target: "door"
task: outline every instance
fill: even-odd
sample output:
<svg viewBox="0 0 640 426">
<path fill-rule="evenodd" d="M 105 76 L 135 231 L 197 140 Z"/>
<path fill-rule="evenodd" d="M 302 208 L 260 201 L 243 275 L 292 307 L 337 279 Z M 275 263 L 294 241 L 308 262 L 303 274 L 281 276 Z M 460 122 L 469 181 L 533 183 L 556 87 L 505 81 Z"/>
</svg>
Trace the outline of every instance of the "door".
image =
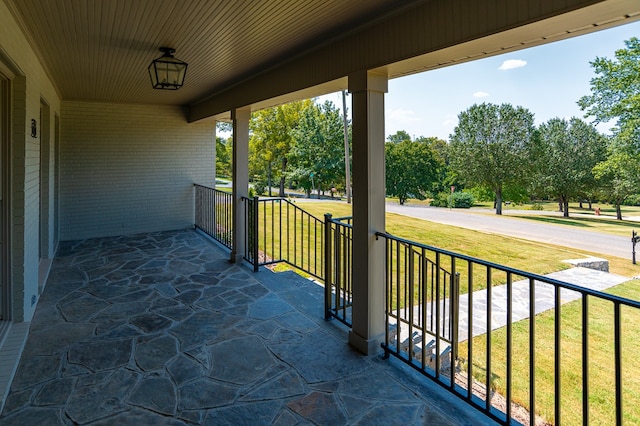
<svg viewBox="0 0 640 426">
<path fill-rule="evenodd" d="M 10 113 L 9 104 L 10 100 L 9 95 L 9 80 L 0 71 L 0 321 L 9 319 L 8 316 L 9 290 L 5 273 L 5 267 L 4 263 L 7 249 L 5 239 L 6 230 L 5 225 L 6 216 L 5 212 L 6 208 L 5 203 L 5 188 L 7 181 L 5 174 L 8 168 L 5 166 L 6 154 L 9 142 L 9 125 Z"/>
</svg>

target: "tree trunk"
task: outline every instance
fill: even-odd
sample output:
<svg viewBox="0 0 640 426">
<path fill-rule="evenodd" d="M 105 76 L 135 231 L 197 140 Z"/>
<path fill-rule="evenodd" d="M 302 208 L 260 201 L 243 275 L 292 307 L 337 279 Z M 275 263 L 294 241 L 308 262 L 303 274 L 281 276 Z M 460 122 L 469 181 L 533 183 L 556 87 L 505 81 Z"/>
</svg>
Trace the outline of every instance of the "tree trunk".
<svg viewBox="0 0 640 426">
<path fill-rule="evenodd" d="M 593 210 L 592 205 L 592 200 L 590 199 L 588 199 L 588 206 L 589 210 Z"/>
<path fill-rule="evenodd" d="M 287 163 L 287 160 L 285 156 L 282 160 L 282 164 L 280 181 L 279 190 L 279 197 L 285 197 L 285 175 Z"/>
<path fill-rule="evenodd" d="M 561 198 L 563 206 L 563 217 L 569 218 L 569 208 L 568 203 L 569 205 L 568 196 L 564 195 L 562 195 Z"/>
<path fill-rule="evenodd" d="M 502 215 L 502 197 L 501 188 L 498 188 L 496 191 L 495 205 L 496 209 L 496 214 L 498 215 Z"/>
<path fill-rule="evenodd" d="M 559 212 L 563 212 L 563 201 L 561 196 L 558 200 L 559 210 Z"/>
<path fill-rule="evenodd" d="M 579 208 L 582 209 L 583 209 L 583 202 L 581 198 L 579 201 Z"/>
<path fill-rule="evenodd" d="M 624 220 L 622 219 L 621 204 L 622 200 L 616 200 L 616 218 L 619 220 Z"/>
</svg>

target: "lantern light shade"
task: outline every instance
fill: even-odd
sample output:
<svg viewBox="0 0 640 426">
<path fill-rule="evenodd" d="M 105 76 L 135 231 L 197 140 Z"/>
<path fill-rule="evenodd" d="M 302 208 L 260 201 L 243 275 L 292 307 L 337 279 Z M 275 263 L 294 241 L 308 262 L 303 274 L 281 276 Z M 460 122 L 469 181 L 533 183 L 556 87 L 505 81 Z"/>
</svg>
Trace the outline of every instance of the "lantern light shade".
<svg viewBox="0 0 640 426">
<path fill-rule="evenodd" d="M 162 56 L 152 61 L 148 68 L 153 88 L 155 89 L 176 90 L 183 86 L 188 64 L 172 56 L 176 49 L 164 47 L 158 49 L 163 52 Z"/>
</svg>

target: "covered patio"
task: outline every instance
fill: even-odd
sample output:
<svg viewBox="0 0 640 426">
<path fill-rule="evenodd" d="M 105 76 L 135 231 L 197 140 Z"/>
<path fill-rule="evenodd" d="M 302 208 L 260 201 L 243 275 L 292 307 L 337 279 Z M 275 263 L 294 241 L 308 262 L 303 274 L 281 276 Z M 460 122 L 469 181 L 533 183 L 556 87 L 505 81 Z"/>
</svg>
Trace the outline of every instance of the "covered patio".
<svg viewBox="0 0 640 426">
<path fill-rule="evenodd" d="M 33 321 L 28 339 L 0 420 L 3 425 L 124 424 L 278 424 L 436 424 L 440 425 L 493 424 L 476 410 L 461 405 L 460 401 L 396 362 L 363 356 L 344 344 L 347 331 L 338 321 L 324 322 L 322 286 L 291 273 L 253 272 L 243 265 L 229 263 L 228 253 L 197 231 L 186 230 L 66 242 L 61 245 Z"/>
<path fill-rule="evenodd" d="M 635 0 L 499 0 L 491 2 L 456 0 L 282 1 L 138 0 L 133 3 L 109 0 L 0 0 L 0 403 L 2 424 L 112 424 L 201 423 L 329 424 L 384 423 L 479 424 L 484 416 L 431 382 L 412 374 L 394 360 L 381 361 L 380 346 L 389 331 L 385 321 L 385 96 L 391 79 L 543 44 L 639 20 L 640 4 Z M 348 330 L 336 321 L 324 323 L 322 288 L 310 282 L 263 270 L 253 275 L 243 261 L 252 233 L 242 207 L 249 194 L 249 125 L 253 111 L 342 90 L 350 91 L 352 124 L 353 218 L 353 261 L 347 274 L 353 281 L 352 327 Z M 196 218 L 194 183 L 216 188 L 216 122 L 233 123 L 233 180 L 229 204 L 230 254 L 192 231 Z M 161 48 L 175 49 L 176 57 L 190 65 L 181 90 L 154 90 L 147 71 Z M 485 415 L 495 409 L 486 397 Z M 512 423 L 508 408 L 503 423 Z"/>
</svg>

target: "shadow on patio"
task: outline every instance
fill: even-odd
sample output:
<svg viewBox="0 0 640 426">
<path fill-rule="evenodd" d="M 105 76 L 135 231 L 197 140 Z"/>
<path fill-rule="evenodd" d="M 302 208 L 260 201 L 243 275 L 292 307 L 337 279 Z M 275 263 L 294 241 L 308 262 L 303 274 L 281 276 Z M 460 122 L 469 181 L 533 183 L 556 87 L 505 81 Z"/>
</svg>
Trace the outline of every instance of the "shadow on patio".
<svg viewBox="0 0 640 426">
<path fill-rule="evenodd" d="M 274 274 L 266 269 L 254 275 L 248 268 L 228 263 L 228 254 L 195 231 L 178 231 L 62 243 L 38 308 L 0 422 L 4 425 L 102 424 L 281 424 L 492 424 L 483 415 L 396 361 L 358 355 L 347 344 L 347 331 L 340 323 L 323 321 L 323 288 L 292 273 Z"/>
</svg>

